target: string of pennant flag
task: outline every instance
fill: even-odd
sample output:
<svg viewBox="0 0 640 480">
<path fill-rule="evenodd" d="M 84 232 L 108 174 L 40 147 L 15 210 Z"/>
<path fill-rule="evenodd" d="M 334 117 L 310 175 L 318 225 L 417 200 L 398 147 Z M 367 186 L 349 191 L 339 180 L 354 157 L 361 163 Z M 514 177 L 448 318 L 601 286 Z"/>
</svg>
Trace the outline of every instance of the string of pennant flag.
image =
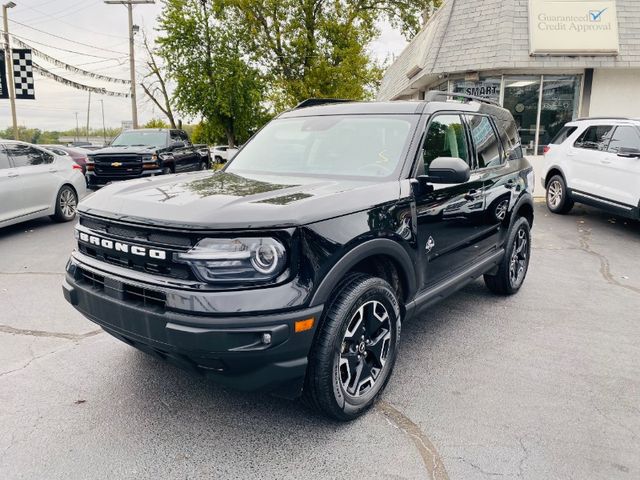
<svg viewBox="0 0 640 480">
<path fill-rule="evenodd" d="M 55 58 L 31 46 L 19 39 L 14 37 L 13 41 L 22 48 L 31 50 L 32 55 L 41 59 L 58 67 L 60 67 L 70 72 L 106 82 L 126 85 L 130 85 L 130 80 L 128 80 L 112 77 L 99 74 L 82 69 L 66 63 Z"/>
<path fill-rule="evenodd" d="M 44 68 L 33 61 L 33 67 L 34 71 L 47 78 L 49 78 L 57 82 L 76 89 L 109 96 L 127 98 L 131 95 L 127 93 L 111 91 L 104 88 L 96 87 L 82 84 L 56 74 Z"/>
</svg>

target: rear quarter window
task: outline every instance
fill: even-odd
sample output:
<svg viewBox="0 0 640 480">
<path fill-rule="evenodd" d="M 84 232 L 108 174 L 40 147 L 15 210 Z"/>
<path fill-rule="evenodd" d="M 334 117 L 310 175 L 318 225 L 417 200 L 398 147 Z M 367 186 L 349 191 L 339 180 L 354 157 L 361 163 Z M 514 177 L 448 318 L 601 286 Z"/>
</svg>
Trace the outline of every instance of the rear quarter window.
<svg viewBox="0 0 640 480">
<path fill-rule="evenodd" d="M 578 127 L 574 126 L 564 126 L 556 136 L 551 142 L 551 144 L 558 145 L 563 143 L 576 131 Z"/>
</svg>

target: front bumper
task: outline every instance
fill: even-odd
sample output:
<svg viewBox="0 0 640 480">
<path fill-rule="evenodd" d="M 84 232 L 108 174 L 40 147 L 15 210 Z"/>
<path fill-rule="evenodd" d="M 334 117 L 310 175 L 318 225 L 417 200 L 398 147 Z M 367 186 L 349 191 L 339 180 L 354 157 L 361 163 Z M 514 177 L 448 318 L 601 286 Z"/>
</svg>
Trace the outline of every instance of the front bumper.
<svg viewBox="0 0 640 480">
<path fill-rule="evenodd" d="M 256 390 L 272 392 L 292 399 L 301 393 L 307 366 L 307 359 L 323 306 L 279 313 L 235 315 L 231 312 L 223 314 L 216 310 L 208 315 L 200 312 L 196 315 L 170 310 L 163 301 L 171 292 L 170 288 L 142 284 L 118 277 L 79 262 L 72 258 L 67 267 L 67 274 L 63 284 L 64 297 L 82 314 L 122 341 L 193 372 L 207 376 L 222 384 L 242 390 L 251 391 Z M 296 333 L 294 327 L 295 321 L 315 318 L 313 329 Z"/>
<path fill-rule="evenodd" d="M 139 173 L 114 175 L 100 174 L 96 174 L 95 171 L 87 171 L 86 174 L 87 182 L 89 186 L 101 186 L 112 182 L 119 181 L 129 180 L 148 177 L 162 174 L 162 168 L 155 169 L 143 170 Z"/>
</svg>

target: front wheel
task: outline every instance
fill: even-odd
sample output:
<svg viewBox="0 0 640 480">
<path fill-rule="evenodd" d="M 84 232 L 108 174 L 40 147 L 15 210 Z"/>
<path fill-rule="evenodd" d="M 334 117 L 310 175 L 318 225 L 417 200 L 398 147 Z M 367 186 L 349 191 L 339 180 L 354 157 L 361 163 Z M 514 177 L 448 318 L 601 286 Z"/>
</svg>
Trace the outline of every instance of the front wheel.
<svg viewBox="0 0 640 480">
<path fill-rule="evenodd" d="M 56 200 L 55 212 L 52 218 L 58 222 L 68 222 L 75 219 L 78 201 L 78 197 L 74 189 L 68 185 L 64 185 L 59 191 Z"/>
<path fill-rule="evenodd" d="M 304 393 L 305 400 L 323 413 L 337 420 L 346 421 L 355 419 L 371 407 L 388 382 L 394 366 L 398 350 L 400 334 L 400 307 L 395 293 L 390 285 L 382 279 L 362 274 L 355 274 L 344 281 L 328 303 L 328 309 L 321 324 L 309 357 L 309 364 Z"/>
<path fill-rule="evenodd" d="M 527 219 L 523 217 L 518 217 L 514 223 L 510 233 L 504 258 L 501 262 L 495 275 L 484 275 L 485 285 L 494 293 L 502 295 L 512 295 L 518 292 L 524 282 L 528 271 L 531 249 L 531 242 L 530 227 Z"/>
</svg>

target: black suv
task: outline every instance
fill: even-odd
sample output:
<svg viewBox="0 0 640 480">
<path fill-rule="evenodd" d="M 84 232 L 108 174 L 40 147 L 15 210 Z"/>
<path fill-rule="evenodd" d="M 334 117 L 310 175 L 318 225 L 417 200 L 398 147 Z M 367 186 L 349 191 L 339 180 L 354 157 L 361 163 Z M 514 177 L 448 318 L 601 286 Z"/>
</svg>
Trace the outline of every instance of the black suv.
<svg viewBox="0 0 640 480">
<path fill-rule="evenodd" d="M 446 93 L 434 92 L 420 102 L 304 104 L 267 124 L 221 172 L 196 172 L 111 184 L 79 205 L 78 248 L 71 256 L 63 289 L 68 302 L 120 341 L 239 389 L 269 391 L 291 398 L 300 396 L 325 413 L 342 421 L 354 418 L 370 407 L 389 379 L 398 353 L 402 322 L 482 275 L 491 292 L 508 295 L 519 291 L 529 264 L 533 177 L 531 164 L 523 157 L 514 119 L 507 110 L 473 97 L 448 102 Z"/>
<path fill-rule="evenodd" d="M 188 171 L 209 169 L 211 165 L 210 156 L 207 145 L 196 145 L 192 144 L 186 132 L 178 129 L 137 129 L 124 131 L 115 138 L 109 146 L 92 152 L 87 156 L 86 167 L 86 176 L 89 187 L 97 187 L 115 181 Z"/>
</svg>

